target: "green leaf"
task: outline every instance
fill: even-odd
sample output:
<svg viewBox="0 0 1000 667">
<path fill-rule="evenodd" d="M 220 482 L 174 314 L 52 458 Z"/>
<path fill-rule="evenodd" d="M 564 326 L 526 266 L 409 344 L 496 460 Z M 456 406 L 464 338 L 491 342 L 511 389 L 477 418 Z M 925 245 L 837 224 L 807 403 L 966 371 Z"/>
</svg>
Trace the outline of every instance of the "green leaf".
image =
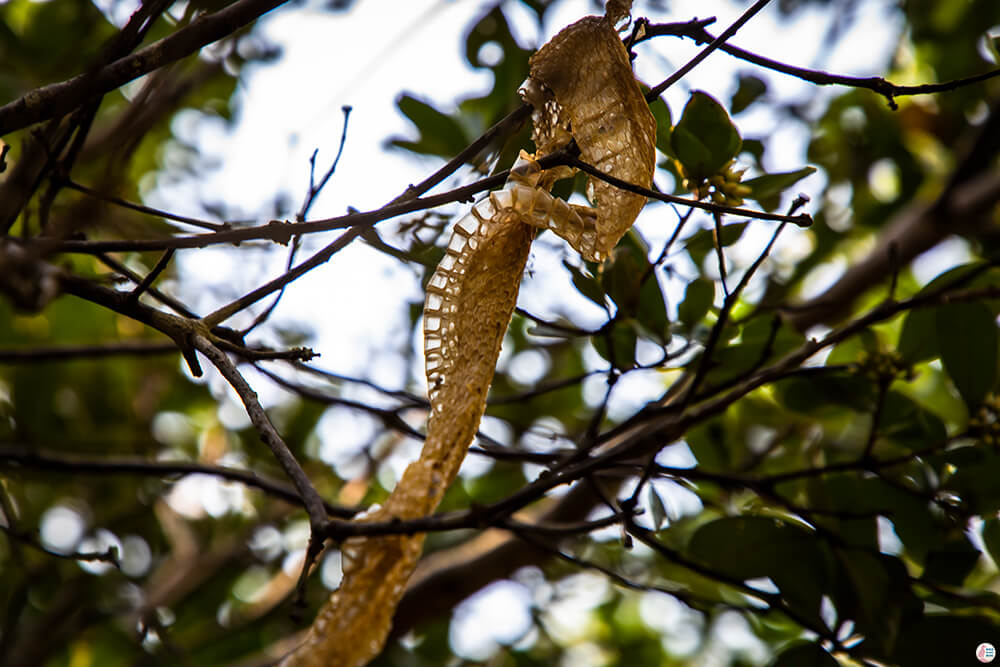
<svg viewBox="0 0 1000 667">
<path fill-rule="evenodd" d="M 688 556 L 715 571 L 740 580 L 769 576 L 788 603 L 800 613 L 808 616 L 819 625 L 823 623 L 819 616 L 819 606 L 828 584 L 827 562 L 823 548 L 813 532 L 779 519 L 761 516 L 724 517 L 702 526 L 692 536 L 688 546 Z"/>
<path fill-rule="evenodd" d="M 767 174 L 743 181 L 740 183 L 751 188 L 751 193 L 746 197 L 758 201 L 764 210 L 772 211 L 779 206 L 782 192 L 789 188 L 800 180 L 816 172 L 816 167 L 807 166 L 797 170 L 771 174 Z"/>
<path fill-rule="evenodd" d="M 870 650 L 876 655 L 882 655 L 891 649 L 893 638 L 897 635 L 899 627 L 922 611 L 922 603 L 912 592 L 909 576 L 905 566 L 898 558 L 854 550 L 843 554 L 837 561 L 836 585 L 832 588 L 834 603 L 840 617 L 853 619 L 860 633 L 870 638 Z"/>
<path fill-rule="evenodd" d="M 1000 477 L 1000 456 L 979 447 L 962 447 L 951 452 L 940 461 L 945 467 L 954 469 L 953 473 L 942 481 L 942 490 L 951 492 L 961 498 L 965 507 L 972 513 L 987 514 L 1000 510 L 1000 486 L 996 482 Z"/>
<path fill-rule="evenodd" d="M 939 344 L 937 332 L 938 308 L 923 308 L 910 311 L 906 316 L 900 334 L 897 350 L 906 362 L 915 363 L 940 356 Z M 1000 270 L 993 268 L 983 269 L 981 262 L 974 262 L 951 268 L 936 277 L 919 291 L 917 295 L 925 295 L 961 283 L 961 287 L 970 289 L 1000 285 Z M 983 299 L 977 302 L 986 306 L 993 315 L 1000 314 L 1000 301 L 993 299 Z M 976 271 L 977 275 L 971 279 L 966 279 L 966 275 L 971 271 Z"/>
<path fill-rule="evenodd" d="M 606 308 L 606 303 L 604 293 L 598 281 L 589 272 L 585 272 L 564 260 L 563 264 L 566 269 L 570 271 L 572 283 L 581 294 L 602 308 Z"/>
<path fill-rule="evenodd" d="M 912 667 L 940 667 L 944 665 L 973 665 L 978 664 L 975 658 L 977 646 L 983 642 L 991 642 L 996 646 L 1000 637 L 1000 623 L 985 616 L 930 614 L 906 625 L 895 642 L 890 664 Z"/>
<path fill-rule="evenodd" d="M 637 322 L 642 328 L 643 332 L 660 344 L 668 343 L 671 338 L 665 298 L 655 272 L 652 272 L 646 276 L 640 287 L 637 317 Z"/>
<path fill-rule="evenodd" d="M 911 364 L 940 356 L 937 335 L 935 309 L 925 308 L 910 311 L 905 317 L 900 333 L 897 350 L 902 359 Z"/>
<path fill-rule="evenodd" d="M 397 101 L 398 108 L 416 127 L 420 133 L 420 137 L 416 142 L 398 138 L 390 139 L 389 144 L 396 147 L 422 154 L 450 157 L 460 152 L 470 142 L 463 127 L 452 117 L 443 113 L 428 103 L 404 93 Z"/>
<path fill-rule="evenodd" d="M 947 304 L 937 309 L 935 320 L 937 337 L 940 348 L 942 364 L 970 410 L 980 405 L 983 399 L 996 383 L 998 339 L 997 326 L 993 315 L 987 305 L 977 302 Z"/>
<path fill-rule="evenodd" d="M 790 410 L 815 416 L 825 414 L 832 408 L 847 407 L 860 412 L 870 411 L 874 404 L 874 389 L 871 381 L 858 375 L 840 372 L 832 372 L 808 378 L 794 377 L 774 383 L 781 403 Z"/>
<path fill-rule="evenodd" d="M 984 521 L 982 529 L 982 539 L 987 551 L 995 564 L 1000 564 L 1000 520 L 996 517 L 990 517 Z"/>
<path fill-rule="evenodd" d="M 783 651 L 768 667 L 838 667 L 839 662 L 818 644 L 814 643 L 798 643 Z"/>
<path fill-rule="evenodd" d="M 670 109 L 659 96 L 654 102 L 649 105 L 650 110 L 656 122 L 657 127 L 656 144 L 657 149 L 666 155 L 673 156 L 673 152 L 671 142 L 671 136 L 673 129 L 672 119 Z"/>
<path fill-rule="evenodd" d="M 648 246 L 634 228 L 626 234 L 614 251 L 612 260 L 604 268 L 602 283 L 607 294 L 616 304 L 619 318 L 633 318 L 646 334 L 661 344 L 669 341 L 669 323 L 664 296 L 653 267 L 647 258 Z"/>
<path fill-rule="evenodd" d="M 687 176 L 694 181 L 700 181 L 717 172 L 738 154 L 742 143 L 739 133 L 725 109 L 721 104 L 705 92 L 695 90 L 686 105 L 680 120 L 674 128 L 671 137 L 671 145 L 673 153 L 683 166 Z"/>
<path fill-rule="evenodd" d="M 715 249 L 714 229 L 703 229 L 691 235 L 684 246 L 695 264 L 700 267 L 706 255 Z M 719 236 L 721 247 L 727 247 L 739 240 L 746 228 L 748 223 L 742 222 L 723 225 Z"/>
<path fill-rule="evenodd" d="M 928 553 L 923 575 L 924 579 L 949 586 L 960 587 L 975 567 L 980 556 L 980 552 L 970 543 L 964 532 L 955 530 L 951 532 L 946 539 L 939 542 L 935 549 Z"/>
<path fill-rule="evenodd" d="M 896 391 L 888 391 L 882 408 L 878 428 L 880 434 L 911 449 L 917 449 L 925 447 L 931 443 L 943 442 L 947 436 L 947 430 L 940 418 L 907 396 Z"/>
<path fill-rule="evenodd" d="M 593 337 L 592 342 L 597 352 L 615 368 L 623 370 L 629 370 L 635 366 L 635 349 L 638 337 L 634 320 L 618 320 L 610 330 Z"/>
<path fill-rule="evenodd" d="M 730 102 L 731 110 L 733 114 L 739 113 L 759 99 L 767 90 L 767 85 L 765 81 L 756 75 L 739 75 L 737 91 L 733 94 Z"/>
<path fill-rule="evenodd" d="M 678 319 L 690 328 L 697 324 L 707 314 L 713 303 L 715 294 L 715 282 L 702 278 L 698 278 L 687 285 L 683 300 L 678 307 Z"/>
</svg>

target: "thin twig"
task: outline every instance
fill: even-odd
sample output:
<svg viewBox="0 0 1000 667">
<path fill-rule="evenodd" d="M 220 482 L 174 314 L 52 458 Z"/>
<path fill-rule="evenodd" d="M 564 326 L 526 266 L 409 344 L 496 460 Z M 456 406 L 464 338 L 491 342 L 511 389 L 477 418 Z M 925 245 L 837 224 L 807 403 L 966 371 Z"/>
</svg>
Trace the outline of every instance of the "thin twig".
<svg viewBox="0 0 1000 667">
<path fill-rule="evenodd" d="M 730 38 L 751 18 L 768 4 L 771 0 L 758 0 L 722 33 L 692 59 L 665 80 L 650 90 L 646 95 L 646 101 L 651 102 L 658 98 L 665 90 L 681 79 L 715 50 L 723 46 L 726 41 Z"/>
<path fill-rule="evenodd" d="M 146 357 L 178 352 L 176 344 L 172 342 L 155 342 L 136 340 L 128 340 L 90 345 L 77 345 L 43 346 L 0 349 L 0 363 L 7 364 L 36 363 L 46 361 L 61 361 L 75 359 L 94 359 L 123 356 Z"/>
<path fill-rule="evenodd" d="M 524 103 L 490 128 L 478 138 L 434 173 L 416 185 L 411 185 L 401 194 L 391 201 L 390 205 L 411 201 L 425 193 L 457 170 L 465 163 L 474 159 L 496 138 L 509 133 L 524 122 L 533 108 L 529 104 Z"/>
<path fill-rule="evenodd" d="M 167 267 L 173 256 L 175 251 L 172 249 L 167 249 L 161 256 L 150 272 L 146 276 L 128 295 L 128 299 L 135 301 L 145 292 L 151 287 L 153 283 Z"/>
<path fill-rule="evenodd" d="M 811 225 L 813 220 L 809 214 L 785 215 L 770 213 L 735 207 L 726 206 L 695 200 L 660 192 L 621 180 L 579 159 L 571 154 L 559 151 L 564 163 L 570 166 L 575 167 L 618 188 L 639 194 L 649 198 L 668 203 L 700 209 L 719 214 L 729 214 L 753 218 L 757 219 L 791 223 L 801 227 L 807 227 Z"/>
<path fill-rule="evenodd" d="M 315 527 L 322 526 L 326 518 L 324 502 L 270 420 L 267 414 L 259 402 L 257 395 L 226 355 L 201 334 L 195 334 L 191 337 L 192 346 L 207 357 L 237 393 L 243 403 L 247 413 L 262 439 L 268 446 L 283 469 L 292 481 L 309 515 L 311 524 Z"/>
<path fill-rule="evenodd" d="M 215 231 L 223 231 L 231 228 L 231 224 L 227 222 L 221 223 L 216 223 L 176 214 L 144 205 L 132 202 L 116 197 L 103 194 L 98 191 L 78 183 L 68 178 L 64 178 L 60 180 L 62 186 L 75 190 L 102 201 L 116 205 L 120 207 L 169 220 Z"/>
<path fill-rule="evenodd" d="M 934 84 L 906 85 L 895 84 L 881 77 L 853 77 L 800 67 L 780 62 L 727 43 L 718 46 L 719 50 L 756 65 L 795 77 L 817 85 L 838 85 L 870 90 L 885 97 L 890 107 L 894 110 L 898 108 L 894 98 L 898 97 L 946 92 L 994 78 L 1000 75 L 1000 68 L 967 77 Z M 690 22 L 686 26 L 672 23 L 663 25 L 663 32 L 658 24 L 651 24 L 647 26 L 645 34 L 639 41 L 662 35 L 690 37 L 699 43 L 710 42 L 714 44 L 718 38 L 713 37 L 705 28 L 705 24 Z"/>
<path fill-rule="evenodd" d="M 59 117 L 79 106 L 84 102 L 111 91 L 128 82 L 196 52 L 206 45 L 227 37 L 287 0 L 239 0 L 221 10 L 204 16 L 160 40 L 130 55 L 115 60 L 95 71 L 82 74 L 62 82 L 37 88 L 0 108 L 0 137 L 39 121 Z"/>
<path fill-rule="evenodd" d="M 303 505 L 302 499 L 295 489 L 287 484 L 258 474 L 253 471 L 188 461 L 153 461 L 132 457 L 116 457 L 92 458 L 37 449 L 33 447 L 0 448 L 0 465 L 8 469 L 27 468 L 42 470 L 49 473 L 112 475 L 129 474 L 158 477 L 177 475 L 200 474 L 238 482 L 295 505 Z M 339 506 L 323 501 L 325 510 L 330 515 L 348 519 L 355 515 L 360 509 Z"/>
</svg>

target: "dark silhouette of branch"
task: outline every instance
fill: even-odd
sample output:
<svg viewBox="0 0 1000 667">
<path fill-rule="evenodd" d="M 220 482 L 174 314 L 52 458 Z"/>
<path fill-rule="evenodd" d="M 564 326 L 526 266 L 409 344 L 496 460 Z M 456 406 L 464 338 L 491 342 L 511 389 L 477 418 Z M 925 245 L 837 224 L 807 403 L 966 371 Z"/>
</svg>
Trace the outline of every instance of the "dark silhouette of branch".
<svg viewBox="0 0 1000 667">
<path fill-rule="evenodd" d="M 193 319 L 197 319 L 197 315 L 178 300 L 171 296 L 166 294 L 151 286 L 147 286 L 146 291 L 149 295 L 181 316 Z M 143 283 L 143 278 L 123 264 L 114 258 L 104 253 L 99 253 L 96 256 L 101 262 L 118 273 L 131 281 L 137 286 Z"/>
<path fill-rule="evenodd" d="M 174 254 L 175 250 L 169 249 L 164 252 L 151 270 L 133 290 L 129 293 L 128 298 L 134 301 L 139 299 L 141 295 L 149 289 L 156 280 L 168 266 Z"/>
<path fill-rule="evenodd" d="M 94 72 L 82 74 L 70 79 L 38 88 L 7 104 L 0 107 L 0 137 L 39 121 L 61 116 L 93 98 L 111 91 L 126 83 L 194 53 L 206 45 L 227 37 L 287 0 L 240 0 L 219 11 L 199 17 L 189 25 L 158 41 L 132 54 L 113 61 Z"/>
<path fill-rule="evenodd" d="M 131 457 L 110 457 L 92 458 L 24 446 L 0 448 L 0 466 L 10 469 L 27 469 L 75 475 L 135 475 L 161 477 L 192 474 L 202 474 L 238 482 L 295 505 L 303 506 L 303 502 L 297 491 L 287 484 L 258 474 L 253 471 L 186 461 L 153 461 Z M 358 513 L 358 509 L 340 506 L 323 501 L 324 508 L 330 516 L 349 518 Z"/>
<path fill-rule="evenodd" d="M 665 80 L 653 87 L 646 95 L 647 102 L 651 102 L 660 96 L 664 91 L 682 78 L 705 59 L 715 50 L 722 47 L 726 41 L 730 38 L 748 21 L 768 4 L 771 0 L 758 0 L 750 7 L 722 33 L 694 57 Z"/>
<path fill-rule="evenodd" d="M 474 159 L 496 139 L 512 132 L 524 122 L 529 117 L 531 110 L 531 105 L 524 103 L 495 124 L 453 158 L 431 175 L 416 185 L 411 185 L 401 194 L 391 201 L 390 205 L 409 201 L 424 194 L 457 170 L 464 164 Z"/>
<path fill-rule="evenodd" d="M 155 356 L 177 352 L 177 346 L 171 342 L 127 341 L 120 341 L 87 345 L 45 346 L 0 349 L 0 363 L 9 364 L 37 363 L 47 361 L 61 361 L 75 359 L 94 359 L 123 356 L 133 356 L 138 357 Z"/>
<path fill-rule="evenodd" d="M 318 184 L 315 181 L 315 161 L 319 149 L 314 150 L 310 158 L 310 178 L 309 187 L 301 208 L 295 217 L 297 224 L 304 221 L 315 199 L 332 177 L 341 158 L 346 141 L 348 122 L 352 108 L 346 105 L 341 108 L 344 116 L 341 136 L 338 149 L 334 159 Z M 287 284 L 280 288 L 271 303 L 258 314 L 251 323 L 240 332 L 245 336 L 269 319 L 285 294 Z M 301 242 L 301 236 L 297 236 L 292 239 L 285 270 L 289 271 L 293 267 Z"/>
<path fill-rule="evenodd" d="M 642 195 L 655 200 L 708 211 L 713 213 L 737 215 L 757 219 L 784 222 L 790 222 L 801 227 L 809 227 L 813 221 L 809 214 L 783 215 L 735 207 L 725 206 L 664 193 L 626 182 L 602 171 L 567 152 L 564 158 L 567 164 L 619 188 Z"/>
<path fill-rule="evenodd" d="M 870 90 L 885 97 L 890 108 L 897 110 L 896 97 L 946 92 L 985 81 L 1000 76 L 1000 68 L 967 77 L 934 84 L 906 85 L 896 84 L 881 77 L 853 77 L 795 66 L 777 61 L 727 43 L 719 43 L 717 48 L 733 56 L 756 65 L 795 77 L 817 85 L 838 85 Z M 686 24 L 646 24 L 644 34 L 637 39 L 637 43 L 654 37 L 667 35 L 693 38 L 698 43 L 715 43 L 726 35 L 715 38 L 706 28 L 708 22 L 693 21 Z"/>
<path fill-rule="evenodd" d="M 326 515 L 324 502 L 272 423 L 258 400 L 257 395 L 226 355 L 201 334 L 193 334 L 191 342 L 194 348 L 206 356 L 237 393 L 261 438 L 270 449 L 279 463 L 294 485 L 310 517 L 310 523 L 314 526 L 322 526 L 326 519 Z"/>
<path fill-rule="evenodd" d="M 216 223 L 186 216 L 179 215 L 166 211 L 128 201 L 120 198 L 106 195 L 98 191 L 68 179 L 60 180 L 62 186 L 78 191 L 87 195 L 123 208 L 181 223 L 216 231 L 231 229 L 230 223 Z"/>
<path fill-rule="evenodd" d="M 990 166 L 1000 146 L 1000 110 L 995 105 L 986 121 L 959 142 L 968 147 L 940 194 L 931 202 L 916 201 L 899 210 L 886 222 L 870 252 L 862 258 L 851 263 L 842 276 L 826 291 L 805 303 L 783 305 L 783 315 L 792 326 L 803 332 L 818 323 L 832 324 L 840 321 L 857 298 L 867 290 L 890 279 L 893 274 L 923 252 L 933 247 L 952 234 L 980 235 L 986 232 L 992 224 L 991 212 L 1000 200 L 1000 177 Z"/>
<path fill-rule="evenodd" d="M 318 150 L 314 150 L 310 158 L 310 181 L 308 190 L 301 207 L 295 217 L 298 222 L 304 222 L 316 198 L 326 185 L 336 170 L 343 152 L 347 135 L 348 122 L 352 108 L 349 104 L 341 108 L 344 117 L 341 135 L 337 152 L 330 166 L 317 184 L 314 180 L 315 172 L 315 162 Z"/>
</svg>

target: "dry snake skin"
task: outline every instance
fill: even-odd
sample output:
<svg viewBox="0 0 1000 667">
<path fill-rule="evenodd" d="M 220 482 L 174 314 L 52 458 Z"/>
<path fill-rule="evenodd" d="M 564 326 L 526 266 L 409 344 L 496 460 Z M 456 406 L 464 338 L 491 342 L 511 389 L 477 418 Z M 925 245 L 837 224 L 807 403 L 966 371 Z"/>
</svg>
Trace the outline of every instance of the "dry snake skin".
<svg viewBox="0 0 1000 667">
<path fill-rule="evenodd" d="M 569 134 L 576 141 L 583 161 L 619 179 L 650 188 L 655 167 L 655 145 L 656 123 L 632 72 L 628 54 L 615 29 L 615 24 L 628 15 L 631 2 L 609 2 L 605 17 L 586 17 L 564 29 L 532 56 L 530 63 L 530 77 L 523 94 L 533 106 L 534 137 L 538 155 L 547 154 L 562 146 Z M 645 203 L 645 197 L 615 187 L 591 176 L 586 190 L 594 208 L 573 206 L 581 216 L 596 214 L 596 241 L 590 244 L 586 238 L 575 239 L 556 230 L 588 261 L 603 261 L 633 223 Z"/>
<path fill-rule="evenodd" d="M 548 193 L 555 180 L 574 173 L 565 166 L 541 172 L 536 160 L 522 151 L 503 189 L 486 196 L 456 223 L 445 254 L 428 284 L 424 313 L 424 351 L 431 408 L 427 423 L 427 437 L 419 459 L 408 466 L 383 507 L 357 520 L 378 521 L 424 517 L 433 513 L 459 469 L 480 422 L 502 342 L 514 308 L 524 267 L 537 229 L 551 229 L 589 261 L 603 261 L 634 221 L 646 199 L 592 179 L 587 190 L 594 207 L 572 205 Z M 654 165 L 655 123 L 644 101 L 614 26 L 629 15 L 631 0 L 609 0 L 605 17 L 587 17 L 563 30 L 531 58 L 531 76 L 520 93 L 532 104 L 536 155 L 544 155 L 576 139 L 582 159 L 623 180 L 650 187 Z M 392 616 L 421 554 L 423 534 L 351 539 L 342 546 L 345 573 L 340 587 L 319 612 L 304 642 L 281 663 L 283 667 L 361 667 L 380 653 L 391 628 Z"/>
</svg>

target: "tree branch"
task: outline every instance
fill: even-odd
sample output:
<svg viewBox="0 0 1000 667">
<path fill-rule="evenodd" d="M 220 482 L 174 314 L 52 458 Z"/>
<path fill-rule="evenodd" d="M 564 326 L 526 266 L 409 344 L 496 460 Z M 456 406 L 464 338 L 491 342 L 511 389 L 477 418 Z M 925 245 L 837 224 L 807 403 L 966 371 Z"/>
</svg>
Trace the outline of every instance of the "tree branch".
<svg viewBox="0 0 1000 667">
<path fill-rule="evenodd" d="M 70 474 L 111 475 L 132 474 L 157 477 L 176 475 L 201 474 L 238 482 L 295 505 L 303 506 L 303 501 L 296 490 L 287 484 L 258 474 L 253 471 L 186 461 L 153 461 L 131 457 L 90 458 L 25 447 L 0 447 L 0 465 L 8 470 L 29 468 L 50 472 Z M 353 517 L 360 509 L 340 506 L 324 501 L 323 505 L 329 515 L 347 519 Z"/>
<path fill-rule="evenodd" d="M 62 82 L 40 87 L 7 104 L 0 107 L 0 137 L 42 120 L 58 117 L 78 107 L 83 103 L 113 90 L 126 83 L 191 54 L 206 45 L 225 38 L 287 0 L 240 0 L 222 10 L 198 18 L 189 25 L 158 41 L 132 54 L 116 60 L 93 72 L 85 73 Z"/>
</svg>

